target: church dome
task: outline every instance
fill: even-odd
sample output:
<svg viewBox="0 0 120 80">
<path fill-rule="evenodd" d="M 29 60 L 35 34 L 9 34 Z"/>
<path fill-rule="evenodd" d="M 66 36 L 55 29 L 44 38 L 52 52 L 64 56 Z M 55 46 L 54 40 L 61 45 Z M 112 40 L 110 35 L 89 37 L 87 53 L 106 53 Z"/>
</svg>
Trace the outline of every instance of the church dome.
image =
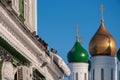
<svg viewBox="0 0 120 80">
<path fill-rule="evenodd" d="M 120 48 L 117 52 L 117 57 L 120 62 Z"/>
<path fill-rule="evenodd" d="M 104 25 L 104 21 L 102 19 L 101 24 L 99 28 L 95 34 L 92 38 L 89 44 L 89 50 L 92 56 L 100 56 L 98 55 L 107 56 L 115 56 L 116 50 L 116 43 L 114 39 L 111 34 L 107 31 Z"/>
<path fill-rule="evenodd" d="M 70 63 L 75 62 L 79 62 L 88 63 L 88 54 L 86 50 L 82 47 L 79 41 L 78 30 L 78 26 L 77 24 L 76 31 L 76 42 L 71 50 L 69 51 L 67 56 L 69 64 Z"/>
<path fill-rule="evenodd" d="M 68 61 L 71 63 L 72 62 L 83 62 L 88 63 L 88 54 L 86 50 L 81 46 L 80 42 L 76 42 L 72 49 L 70 50 L 67 56 L 68 57 Z"/>
</svg>

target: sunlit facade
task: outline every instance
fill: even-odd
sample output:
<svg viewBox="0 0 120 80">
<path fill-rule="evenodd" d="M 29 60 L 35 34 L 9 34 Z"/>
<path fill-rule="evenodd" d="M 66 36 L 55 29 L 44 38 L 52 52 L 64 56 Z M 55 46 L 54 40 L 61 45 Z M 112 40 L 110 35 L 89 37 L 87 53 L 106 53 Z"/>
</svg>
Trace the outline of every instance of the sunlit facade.
<svg viewBox="0 0 120 80">
<path fill-rule="evenodd" d="M 53 49 L 48 50 L 48 44 L 42 39 L 37 35 L 37 0 L 0 0 L 0 80 L 60 80 L 64 77 L 66 77 L 70 75 L 70 71 L 68 67 L 64 61 L 61 57 L 57 55 L 56 51 Z"/>
</svg>

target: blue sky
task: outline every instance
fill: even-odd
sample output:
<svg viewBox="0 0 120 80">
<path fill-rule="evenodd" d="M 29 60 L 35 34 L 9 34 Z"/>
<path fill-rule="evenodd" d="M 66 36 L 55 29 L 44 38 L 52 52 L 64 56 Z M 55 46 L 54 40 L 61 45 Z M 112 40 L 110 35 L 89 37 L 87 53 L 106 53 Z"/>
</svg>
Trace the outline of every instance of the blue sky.
<svg viewBox="0 0 120 80">
<path fill-rule="evenodd" d="M 38 0 L 38 32 L 39 36 L 47 42 L 49 46 L 49 48 L 53 48 L 57 50 L 59 56 L 60 56 L 64 59 L 66 63 L 68 63 L 67 58 L 67 54 L 71 48 L 72 48 L 76 40 L 75 35 L 76 37 L 76 32 L 75 28 L 78 23 L 79 27 L 79 36 L 82 36 L 82 45 L 88 52 L 89 54 L 89 44 L 90 40 L 93 36 L 99 27 L 101 22 L 101 13 L 100 8 L 101 4 L 103 4 L 105 8 L 104 13 L 104 22 L 107 29 L 112 35 L 115 39 L 117 44 L 117 49 L 120 48 L 120 0 Z M 66 78 L 65 80 L 67 80 Z"/>
</svg>

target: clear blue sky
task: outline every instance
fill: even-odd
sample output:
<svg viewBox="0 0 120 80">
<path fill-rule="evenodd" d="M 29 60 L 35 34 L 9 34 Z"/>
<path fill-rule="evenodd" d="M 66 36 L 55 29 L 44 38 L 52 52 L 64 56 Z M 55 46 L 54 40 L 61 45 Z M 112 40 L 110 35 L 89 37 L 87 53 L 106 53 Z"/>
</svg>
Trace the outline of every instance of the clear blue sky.
<svg viewBox="0 0 120 80">
<path fill-rule="evenodd" d="M 68 63 L 67 58 L 67 54 L 69 51 L 73 46 L 76 40 L 75 35 L 76 37 L 76 32 L 75 28 L 78 23 L 79 27 L 79 36 L 82 36 L 82 45 L 88 52 L 89 54 L 89 44 L 90 40 L 97 30 L 99 28 L 101 19 L 101 13 L 100 8 L 101 4 L 104 4 L 105 9 L 104 12 L 104 19 L 105 25 L 107 29 L 112 35 L 115 39 L 117 44 L 117 49 L 120 48 L 120 0 L 38 0 L 38 32 L 39 36 L 47 42 L 49 46 L 49 48 L 53 48 L 57 50 L 59 56 L 60 56 L 64 59 L 66 63 Z M 66 78 L 65 80 L 67 80 Z"/>
</svg>

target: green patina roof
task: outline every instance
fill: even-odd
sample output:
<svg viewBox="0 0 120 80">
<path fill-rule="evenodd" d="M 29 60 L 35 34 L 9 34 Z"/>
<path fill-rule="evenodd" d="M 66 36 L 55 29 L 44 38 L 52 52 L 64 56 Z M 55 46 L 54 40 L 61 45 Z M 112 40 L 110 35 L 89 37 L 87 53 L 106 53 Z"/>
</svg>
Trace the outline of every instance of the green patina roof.
<svg viewBox="0 0 120 80">
<path fill-rule="evenodd" d="M 9 52 L 14 58 L 20 62 L 29 62 L 29 60 L 28 60 L 21 54 L 14 48 L 7 42 L 1 37 L 0 38 L 0 46 L 1 46 Z"/>
<path fill-rule="evenodd" d="M 83 62 L 88 63 L 88 54 L 86 50 L 81 46 L 80 42 L 76 42 L 72 49 L 70 50 L 67 56 L 68 57 L 68 61 L 71 63 L 72 62 Z"/>
<path fill-rule="evenodd" d="M 41 79 L 42 80 L 46 80 L 45 76 L 42 74 L 36 69 L 32 72 L 35 73 L 37 74 L 35 75 L 38 75 Z"/>
<path fill-rule="evenodd" d="M 117 57 L 120 62 L 120 48 L 117 52 Z"/>
<path fill-rule="evenodd" d="M 0 61 L 0 80 L 2 80 L 2 67 L 3 63 L 4 62 Z"/>
</svg>

